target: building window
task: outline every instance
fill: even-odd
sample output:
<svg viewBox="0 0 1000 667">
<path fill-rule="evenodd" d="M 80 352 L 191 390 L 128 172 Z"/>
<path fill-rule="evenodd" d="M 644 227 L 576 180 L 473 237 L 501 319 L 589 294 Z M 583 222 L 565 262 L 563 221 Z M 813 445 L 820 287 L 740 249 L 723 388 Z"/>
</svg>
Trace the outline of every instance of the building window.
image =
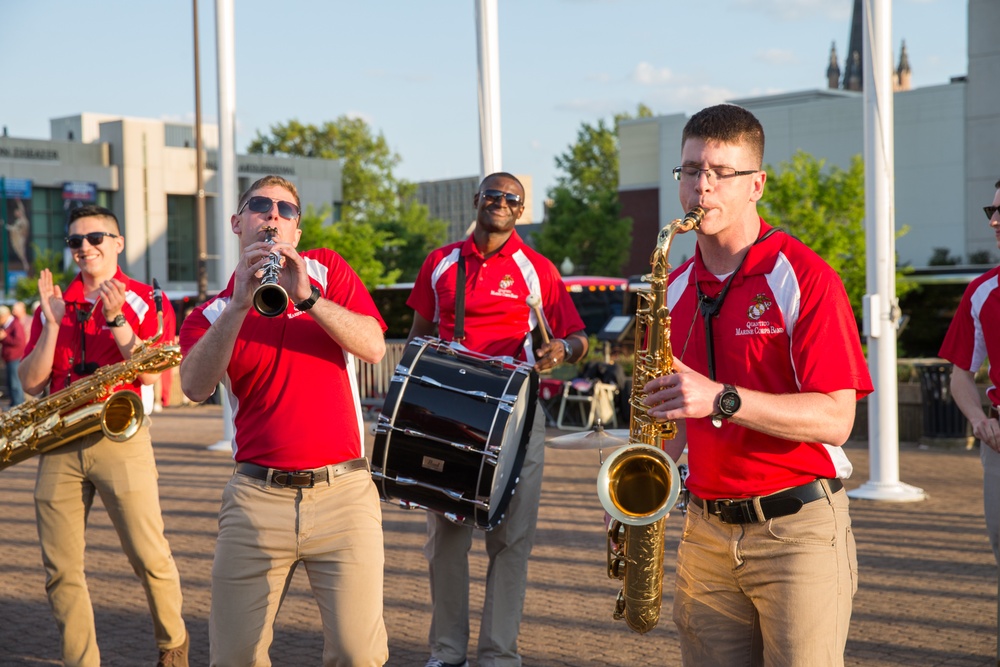
<svg viewBox="0 0 1000 667">
<path fill-rule="evenodd" d="M 29 215 L 31 231 L 29 240 L 31 260 L 50 251 L 62 256 L 66 247 L 65 240 L 68 215 L 71 208 L 86 203 L 110 208 L 110 193 L 106 191 L 97 191 L 97 202 L 79 202 L 63 199 L 61 188 L 34 187 L 32 191 L 31 208 Z"/>
<path fill-rule="evenodd" d="M 188 195 L 167 195 L 167 246 L 168 280 L 172 282 L 195 281 L 197 266 L 197 227 L 195 211 L 196 197 Z"/>
</svg>

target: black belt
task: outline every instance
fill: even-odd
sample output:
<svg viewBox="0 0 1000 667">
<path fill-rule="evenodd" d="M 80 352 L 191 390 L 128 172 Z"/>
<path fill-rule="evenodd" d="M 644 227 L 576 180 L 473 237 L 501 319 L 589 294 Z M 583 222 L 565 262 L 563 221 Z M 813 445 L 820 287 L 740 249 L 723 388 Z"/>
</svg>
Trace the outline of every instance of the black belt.
<svg viewBox="0 0 1000 667">
<path fill-rule="evenodd" d="M 236 473 L 266 481 L 271 485 L 288 488 L 311 488 L 318 483 L 325 483 L 329 479 L 351 472 L 363 469 L 367 470 L 369 465 L 366 458 L 358 458 L 339 463 L 310 470 L 301 470 L 289 471 L 270 468 L 247 462 L 240 462 L 236 464 Z"/>
<path fill-rule="evenodd" d="M 770 519 L 797 513 L 803 505 L 827 497 L 822 480 L 818 479 L 810 483 L 765 496 L 743 499 L 704 500 L 691 493 L 691 502 L 699 508 L 703 508 L 710 514 L 718 516 L 723 523 L 734 524 L 761 523 Z M 844 487 L 840 478 L 827 479 L 830 493 L 836 493 Z"/>
</svg>

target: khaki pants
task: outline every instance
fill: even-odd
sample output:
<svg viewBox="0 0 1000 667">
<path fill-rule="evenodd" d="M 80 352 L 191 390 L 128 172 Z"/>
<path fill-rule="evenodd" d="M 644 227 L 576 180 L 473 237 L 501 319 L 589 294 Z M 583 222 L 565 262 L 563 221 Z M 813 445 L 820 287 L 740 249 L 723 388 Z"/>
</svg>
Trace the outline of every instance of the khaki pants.
<svg viewBox="0 0 1000 667">
<path fill-rule="evenodd" d="M 324 636 L 323 665 L 360 667 L 383 665 L 388 659 L 387 636 L 383 621 L 383 577 L 384 559 L 381 508 L 378 494 L 367 469 L 339 475 L 312 488 L 282 488 L 236 473 L 225 487 L 219 518 L 219 532 L 212 572 L 212 602 L 210 616 L 210 665 L 238 667 L 271 665 L 268 653 L 273 637 L 273 624 L 296 566 L 303 562 L 322 620 Z"/>
<path fill-rule="evenodd" d="M 95 493 L 99 494 L 122 544 L 123 550 L 144 588 L 152 616 L 156 644 L 160 649 L 177 647 L 184 642 L 187 633 L 181 616 L 182 598 L 179 575 L 165 536 L 159 501 L 156 466 L 148 428 L 144 425 L 134 437 L 123 443 L 109 441 L 97 432 L 41 455 L 34 494 L 38 529 L 46 575 L 46 592 L 61 634 L 63 662 L 68 666 L 100 666 L 93 611 L 84 572 L 85 528 Z"/>
<path fill-rule="evenodd" d="M 683 665 L 695 667 L 757 667 L 842 666 L 854 595 L 857 588 L 857 555 L 848 512 L 848 499 L 844 489 L 831 495 L 827 488 L 827 497 L 804 505 L 798 513 L 757 524 L 729 525 L 690 503 L 678 555 L 673 619 L 679 630 Z"/>
<path fill-rule="evenodd" d="M 516 649 L 527 580 L 527 563 L 533 544 L 537 519 L 544 460 L 545 416 L 537 407 L 527 451 L 515 492 L 500 525 L 483 534 L 489 561 L 487 572 L 484 605 L 479 636 L 478 667 L 520 666 L 521 659 Z M 453 523 L 439 514 L 427 512 L 428 536 L 424 553 L 429 563 L 432 613 L 429 641 L 432 655 L 448 663 L 458 663 L 466 658 L 469 639 L 469 576 L 468 553 L 471 548 L 474 528 Z"/>
</svg>

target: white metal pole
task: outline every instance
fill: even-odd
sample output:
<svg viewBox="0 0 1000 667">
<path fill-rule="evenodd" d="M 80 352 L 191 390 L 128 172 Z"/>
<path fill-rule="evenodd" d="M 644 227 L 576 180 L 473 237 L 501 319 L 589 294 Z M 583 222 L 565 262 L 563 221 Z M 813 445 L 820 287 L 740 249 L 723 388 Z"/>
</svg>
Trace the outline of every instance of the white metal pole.
<svg viewBox="0 0 1000 667">
<path fill-rule="evenodd" d="M 228 223 L 231 215 L 236 212 L 238 194 L 237 190 L 235 136 L 235 67 L 234 10 L 233 0 L 216 0 L 216 20 L 219 132 L 216 214 L 215 236 L 218 259 L 215 265 L 215 279 L 217 284 L 222 284 L 231 268 L 236 265 L 238 245 Z M 221 393 L 223 412 L 223 439 L 210 446 L 211 450 L 231 451 L 234 434 L 232 409 L 225 395 L 224 388 L 221 384 L 217 390 Z"/>
<path fill-rule="evenodd" d="M 501 171 L 501 140 L 499 72 L 498 23 L 498 9 L 497 0 L 475 0 L 475 12 L 478 53 L 478 94 L 480 121 L 481 157 L 480 179 L 492 173 Z"/>
<path fill-rule="evenodd" d="M 896 501 L 915 501 L 925 499 L 926 495 L 922 490 L 899 481 L 898 394 L 896 368 L 896 341 L 898 304 L 895 296 L 894 203 L 894 148 L 891 34 L 891 0 L 864 0 L 863 43 L 864 89 L 863 93 L 866 224 L 866 262 L 865 331 L 868 342 L 869 366 L 875 390 L 868 398 L 868 424 L 871 479 L 848 495 L 854 498 Z"/>
</svg>

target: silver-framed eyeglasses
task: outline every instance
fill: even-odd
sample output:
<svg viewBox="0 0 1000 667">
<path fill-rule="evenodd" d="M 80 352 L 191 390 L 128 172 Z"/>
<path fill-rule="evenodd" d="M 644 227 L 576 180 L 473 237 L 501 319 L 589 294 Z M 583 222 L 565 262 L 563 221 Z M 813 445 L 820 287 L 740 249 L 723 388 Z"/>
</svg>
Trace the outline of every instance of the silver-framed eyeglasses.
<svg viewBox="0 0 1000 667">
<path fill-rule="evenodd" d="M 706 176 L 710 185 L 720 180 L 725 180 L 741 176 L 751 175 L 756 173 L 760 170 L 745 170 L 739 171 L 734 168 L 725 166 L 716 166 L 705 169 L 691 165 L 683 165 L 672 168 L 672 173 L 675 180 L 679 181 L 698 180 L 703 172 Z"/>
</svg>

